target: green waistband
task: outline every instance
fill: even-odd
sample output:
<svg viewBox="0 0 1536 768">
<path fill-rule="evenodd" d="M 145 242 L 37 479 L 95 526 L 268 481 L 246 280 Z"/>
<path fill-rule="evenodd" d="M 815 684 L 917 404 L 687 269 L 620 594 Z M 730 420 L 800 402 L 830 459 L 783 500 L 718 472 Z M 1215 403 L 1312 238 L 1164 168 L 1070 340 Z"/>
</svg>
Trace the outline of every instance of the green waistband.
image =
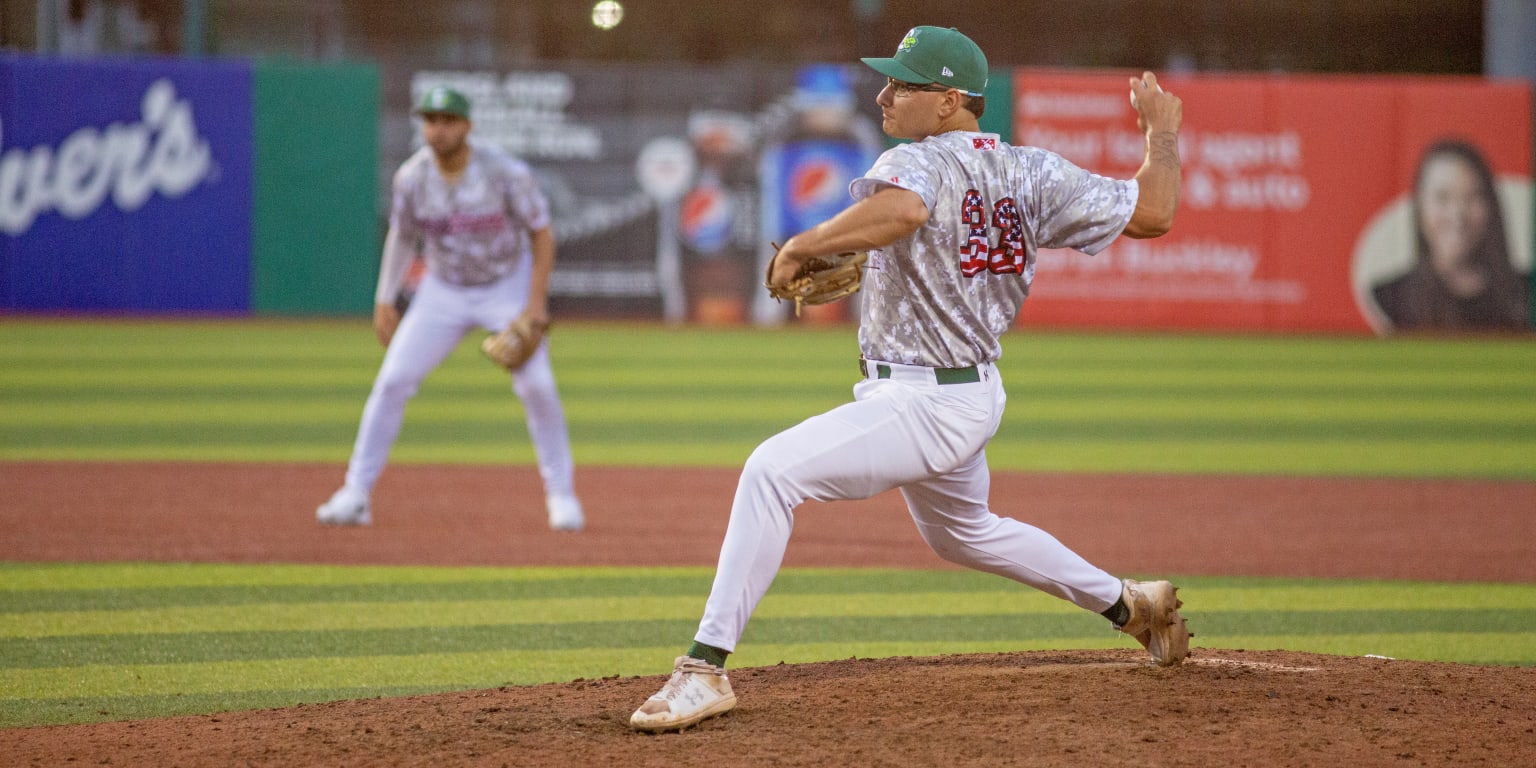
<svg viewBox="0 0 1536 768">
<path fill-rule="evenodd" d="M 937 383 L 941 385 L 952 384 L 975 383 L 981 380 L 979 370 L 975 365 L 964 368 L 938 368 L 934 369 L 935 376 Z"/>
</svg>

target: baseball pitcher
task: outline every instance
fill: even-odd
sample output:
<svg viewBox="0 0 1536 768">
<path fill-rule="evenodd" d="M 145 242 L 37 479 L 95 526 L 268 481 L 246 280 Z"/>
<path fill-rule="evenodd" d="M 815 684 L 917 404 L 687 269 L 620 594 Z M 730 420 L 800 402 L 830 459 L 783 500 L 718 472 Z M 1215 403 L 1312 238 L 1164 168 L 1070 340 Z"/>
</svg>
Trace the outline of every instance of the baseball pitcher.
<svg viewBox="0 0 1536 768">
<path fill-rule="evenodd" d="M 748 459 L 739 481 L 712 588 L 696 636 L 663 688 L 631 715 L 633 728 L 650 731 L 682 728 L 735 707 L 736 699 L 723 665 L 780 568 L 799 503 L 864 498 L 899 488 L 921 536 L 942 558 L 1034 587 L 1101 615 L 1146 648 L 1155 664 L 1177 665 L 1187 656 L 1190 637 L 1172 584 L 1121 579 L 1091 564 L 1045 531 L 989 509 L 989 474 L 984 449 L 1000 424 L 1006 396 L 995 362 L 1002 355 L 1000 336 L 1010 328 L 1031 287 L 1038 248 L 1072 248 L 1095 255 L 1119 236 L 1157 237 L 1172 227 L 1180 180 L 1177 138 L 1183 105 L 1148 72 L 1130 81 L 1133 108 L 1146 139 L 1145 163 L 1130 181 L 1097 176 L 1044 149 L 1014 146 L 979 130 L 988 68 L 980 47 L 955 29 L 921 26 L 907 32 L 893 57 L 862 60 L 889 80 L 877 96 L 885 133 L 911 142 L 888 150 L 849 188 L 856 202 L 840 214 L 788 240 L 777 253 L 766 277 L 770 293 L 791 299 L 823 295 L 812 286 L 819 271 L 841 270 L 835 281 L 848 280 L 845 253 L 869 252 L 861 277 L 860 368 L 864 377 L 853 389 L 853 402 L 811 418 L 763 442 Z"/>
</svg>

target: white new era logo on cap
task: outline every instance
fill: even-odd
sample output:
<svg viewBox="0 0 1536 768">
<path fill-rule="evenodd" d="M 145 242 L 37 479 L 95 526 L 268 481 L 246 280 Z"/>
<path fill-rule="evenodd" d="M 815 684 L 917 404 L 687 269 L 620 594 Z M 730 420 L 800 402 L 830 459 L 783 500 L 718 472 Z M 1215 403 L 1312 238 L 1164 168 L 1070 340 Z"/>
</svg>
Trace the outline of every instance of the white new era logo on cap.
<svg viewBox="0 0 1536 768">
<path fill-rule="evenodd" d="M 955 74 L 946 66 L 942 68 L 942 75 L 947 77 L 951 77 Z"/>
</svg>

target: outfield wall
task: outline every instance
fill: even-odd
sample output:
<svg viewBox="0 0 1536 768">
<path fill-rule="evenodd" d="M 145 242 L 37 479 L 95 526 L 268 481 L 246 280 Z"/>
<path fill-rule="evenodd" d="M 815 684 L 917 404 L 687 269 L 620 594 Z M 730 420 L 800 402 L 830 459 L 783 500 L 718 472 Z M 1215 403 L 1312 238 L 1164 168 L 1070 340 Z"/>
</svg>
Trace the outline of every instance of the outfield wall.
<svg viewBox="0 0 1536 768">
<path fill-rule="evenodd" d="M 5 55 L 0 63 L 0 310 L 31 312 L 245 313 L 356 313 L 369 309 L 380 240 L 377 211 L 378 75 L 370 66 L 141 58 L 76 60 Z"/>
<path fill-rule="evenodd" d="M 360 314 L 368 312 L 382 233 L 381 187 L 409 147 L 379 141 L 414 134 L 398 93 L 384 97 L 373 66 L 165 59 L 75 60 L 6 56 L 0 67 L 0 311 L 255 314 Z M 1390 333 L 1401 327 L 1381 288 L 1416 264 L 1411 192 L 1421 151 L 1438 140 L 1463 141 L 1487 162 L 1496 180 L 1507 274 L 1526 283 L 1520 317 L 1530 327 L 1533 233 L 1531 90 L 1528 82 L 1456 77 L 1329 77 L 1190 74 L 1163 78 L 1185 101 L 1183 202 L 1174 233 L 1154 241 L 1120 240 L 1099 256 L 1045 251 L 1022 321 L 1038 327 Z M 550 191 L 562 257 L 550 289 L 559 313 L 770 324 L 788 321 L 787 308 L 764 299 L 756 286 L 772 242 L 845 206 L 847 177 L 883 146 L 871 95 L 880 83 L 866 68 L 845 65 L 775 68 L 570 64 L 517 72 L 420 72 L 409 88 L 447 81 L 473 93 L 478 137 L 505 144 L 532 163 Z M 1122 72 L 1025 69 L 992 78 L 983 129 L 1060 152 L 1086 167 L 1119 177 L 1134 174 L 1142 152 Z"/>
<path fill-rule="evenodd" d="M 1184 178 L 1175 229 L 1156 241 L 1119 240 L 1097 257 L 1059 251 L 1041 253 L 1036 287 L 1023 312 L 1027 323 L 1063 326 L 1353 332 L 1436 329 L 1462 330 L 1531 324 L 1532 208 L 1532 109 L 1530 84 L 1522 81 L 1456 77 L 1353 77 L 1218 75 L 1162 77 L 1163 84 L 1184 99 L 1184 128 L 1179 139 Z M 1116 177 L 1132 176 L 1142 162 L 1144 141 L 1135 129 L 1124 72 L 1022 70 L 1015 75 L 1015 142 L 1053 148 L 1085 167 Z M 1450 238 L 1501 266 L 1485 272 L 1524 289 L 1517 306 L 1474 293 L 1465 306 L 1435 313 L 1402 306 L 1404 289 L 1390 285 L 1430 257 L 1415 236 L 1415 219 L 1424 219 L 1429 241 Z M 1499 211 L 1469 212 L 1482 204 L 1474 180 L 1455 177 L 1452 192 L 1428 181 L 1422 187 L 1428 207 L 1424 216 L 1414 214 L 1415 177 L 1428 148 L 1447 142 L 1481 157 L 1491 171 Z M 1420 291 L 1415 297 L 1430 303 L 1434 292 Z"/>
</svg>

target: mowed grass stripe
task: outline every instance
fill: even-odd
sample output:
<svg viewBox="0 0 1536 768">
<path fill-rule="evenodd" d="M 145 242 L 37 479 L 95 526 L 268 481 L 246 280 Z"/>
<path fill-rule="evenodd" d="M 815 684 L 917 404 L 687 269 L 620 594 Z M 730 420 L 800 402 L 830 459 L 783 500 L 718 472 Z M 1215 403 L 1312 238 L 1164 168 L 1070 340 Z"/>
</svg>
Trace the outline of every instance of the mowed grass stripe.
<svg viewBox="0 0 1536 768">
<path fill-rule="evenodd" d="M 1282 423 L 1248 420 L 1088 421 L 1039 418 L 1014 421 L 1025 438 L 1108 440 L 1129 443 L 1148 441 L 1256 441 L 1283 443 L 1354 440 L 1451 443 L 1508 442 L 1536 442 L 1536 423 L 1468 423 L 1434 420 L 1420 422 L 1329 420 L 1307 423 Z M 163 425 L 150 421 L 135 424 L 82 422 L 45 428 L 27 424 L 0 426 L 0 442 L 46 447 L 88 442 L 98 447 L 229 444 L 236 428 L 239 440 L 273 444 L 283 441 L 315 445 L 343 443 L 356 426 L 350 422 L 308 423 L 262 423 L 254 418 L 244 422 L 184 423 L 177 427 L 174 440 L 167 440 Z M 628 420 L 567 419 L 571 440 L 577 444 L 599 444 L 616 436 L 652 439 L 663 436 L 709 441 L 736 442 L 751 435 L 763 439 L 793 424 L 785 419 L 814 415 L 814 411 L 783 415 L 731 416 L 728 409 L 715 419 L 699 413 L 690 418 L 654 420 L 638 415 Z M 469 440 L 491 447 L 527 441 L 526 430 L 512 412 L 487 411 L 484 417 L 407 422 L 402 431 L 402 441 L 441 443 Z"/>
<path fill-rule="evenodd" d="M 495 625 L 508 626 L 556 622 L 575 623 L 699 618 L 705 595 L 667 597 L 636 595 L 589 598 L 570 597 L 512 600 L 461 600 L 390 602 L 332 602 L 202 606 L 135 610 L 76 611 L 44 611 L 9 614 L 0 629 L 0 638 L 42 638 L 81 635 L 172 634 L 204 630 L 221 632 L 355 630 Z M 1066 603 L 1002 592 L 944 593 L 778 595 L 762 604 L 755 615 L 762 618 L 833 616 L 886 616 L 910 614 L 915 606 L 924 615 L 1004 615 L 1026 613 L 1074 613 L 1080 610 Z"/>
<path fill-rule="evenodd" d="M 517 649 L 272 659 L 251 659 L 169 664 L 88 664 L 72 667 L 0 670 L 0 702 L 17 705 L 30 699 L 53 700 L 78 697 L 195 695 L 268 690 L 383 691 L 405 687 L 478 688 L 509 684 L 531 684 L 616 675 L 664 675 L 671 659 L 687 643 L 665 642 L 659 645 L 608 649 Z M 1527 632 L 1469 634 L 1405 632 L 1362 635 L 1260 635 L 1205 639 L 1197 637 L 1196 656 L 1219 657 L 1221 649 L 1276 649 L 1354 656 L 1374 654 L 1401 658 L 1487 664 L 1536 658 L 1536 638 Z M 734 668 L 845 659 L 1038 650 L 1134 648 L 1134 640 L 1107 629 L 1101 632 L 982 640 L 946 636 L 935 641 L 829 639 L 773 642 L 765 638 L 743 646 L 731 659 Z M 1447 646 L 1469 649 L 1449 658 L 1436 652 Z"/>
<path fill-rule="evenodd" d="M 1529 345 L 1516 340 L 1468 340 L 1457 342 L 1194 337 L 1042 335 L 1025 331 L 1010 335 L 1002 365 L 1006 375 L 1025 374 L 1035 383 L 1140 380 L 1155 388 L 1209 379 L 1234 387 L 1246 381 L 1268 388 L 1279 380 L 1339 390 L 1364 385 L 1412 391 L 1416 386 L 1477 387 L 1486 378 L 1497 384 L 1518 384 L 1536 356 Z M 217 325 L 164 326 L 104 323 L 90 327 L 90 338 L 106 337 L 91 356 L 80 355 L 82 339 L 71 337 L 67 345 L 41 331 L 30 345 L 13 339 L 18 323 L 0 324 L 0 349 L 18 363 L 3 374 L 15 384 L 45 368 L 94 380 L 105 370 L 128 381 L 148 376 L 169 384 L 185 384 L 187 371 L 210 377 L 204 381 L 244 384 L 254 377 L 264 382 L 305 381 L 311 376 L 372 374 L 382 353 L 367 333 L 316 338 L 307 326 Z M 853 374 L 852 331 L 794 332 L 787 331 L 733 332 L 577 325 L 555 348 L 558 362 L 570 362 L 573 384 L 589 374 L 606 378 L 623 371 L 629 383 L 677 385 L 678 365 L 686 366 L 689 379 L 740 382 L 761 378 L 762 371 L 803 370 L 829 380 Z M 484 374 L 486 368 L 467 339 L 434 378 Z M 846 371 L 826 371 L 825 364 L 842 359 Z M 210 336 L 201 347 L 186 344 L 200 335 Z M 760 361 L 760 365 L 719 364 Z M 259 335 L 271 335 L 264 346 Z"/>
<path fill-rule="evenodd" d="M 1362 635 L 1331 635 L 1239 636 L 1208 638 L 1198 633 L 1192 642 L 1195 657 L 1220 657 L 1223 650 L 1267 649 L 1352 656 L 1383 655 L 1401 659 L 1489 665 L 1530 666 L 1536 663 L 1536 635 L 1528 632 L 1496 633 L 1389 633 Z M 1112 630 L 1062 637 L 922 643 L 909 642 L 758 643 L 742 646 L 731 658 L 732 667 L 766 666 L 781 663 L 804 663 L 851 658 L 878 658 L 909 655 L 926 656 L 967 653 L 998 653 L 1039 650 L 1111 649 L 1140 649 L 1133 639 Z"/>
<path fill-rule="evenodd" d="M 1152 440 L 1136 443 L 1111 441 L 999 439 L 988 445 L 988 457 L 994 471 L 1072 472 L 1103 471 L 1149 473 L 1210 474 L 1214 465 L 1226 474 L 1514 479 L 1536 478 L 1530 442 L 1417 443 L 1347 440 L 1325 443 L 1286 443 L 1230 440 L 1211 442 Z M 232 435 L 229 443 L 157 447 L 152 453 L 141 446 L 108 446 L 85 451 L 74 445 L 11 452 L 0 443 L 0 460 L 69 461 L 252 461 L 291 462 L 346 461 L 348 443 L 333 445 L 288 444 L 253 447 Z M 715 442 L 692 440 L 685 444 L 662 438 L 577 446 L 573 452 L 579 465 L 739 467 L 762 438 L 748 434 L 739 439 Z M 494 451 L 479 442 L 453 441 L 442 443 L 409 442 L 397 445 L 390 458 L 396 463 L 452 463 L 476 465 L 528 464 L 534 457 L 527 442 L 498 444 Z"/>
<path fill-rule="evenodd" d="M 36 666 L 0 669 L 0 720 L 16 725 L 171 714 L 161 708 L 201 696 L 282 706 L 297 701 L 546 682 L 622 674 L 660 675 L 693 634 L 711 569 L 418 568 L 145 564 L 56 565 L 0 564 L 0 597 L 10 602 L 5 626 L 23 625 L 55 636 L 7 638 L 7 655 Z M 779 576 L 732 661 L 736 667 L 849 658 L 1068 648 L 1129 648 L 1133 643 L 1087 611 L 985 574 L 961 571 L 867 571 L 856 569 L 788 569 Z M 1213 648 L 1281 647 L 1292 650 L 1480 663 L 1531 664 L 1535 658 L 1536 586 L 1193 577 L 1178 579 L 1198 647 Z M 177 632 L 134 631 L 135 623 L 184 622 Z M 72 615 L 55 610 L 58 599 L 96 606 Z M 341 594 L 352 596 L 334 605 L 309 602 Z M 627 622 L 626 602 L 648 618 Z M 413 626 L 376 626 L 392 617 Z M 549 620 L 529 622 L 541 610 Z M 148 595 L 147 604 L 124 609 Z"/>
<path fill-rule="evenodd" d="M 627 648 L 595 655 L 591 649 L 521 651 L 509 650 L 469 653 L 413 653 L 395 656 L 365 656 L 240 660 L 193 664 L 85 665 L 60 669 L 0 669 L 0 689 L 9 700 L 126 695 L 144 696 L 273 690 L 392 688 L 408 686 L 485 687 L 507 684 L 534 684 L 617 674 L 658 674 L 669 669 L 678 647 Z"/>
<path fill-rule="evenodd" d="M 43 612 L 155 610 L 202 606 L 246 606 L 263 604 L 460 602 L 696 596 L 701 604 L 713 579 L 713 567 L 432 567 L 162 563 L 0 563 L 0 612 Z M 1183 596 L 1211 609 L 1339 610 L 1433 608 L 1493 608 L 1536 609 L 1536 585 L 1484 583 L 1218 577 L 1175 577 Z M 778 574 L 762 609 L 767 610 L 781 596 L 832 596 L 853 600 L 876 599 L 881 595 L 932 595 L 941 602 L 961 593 L 991 596 L 1036 613 L 1064 602 L 993 575 L 967 570 L 824 568 L 786 568 Z"/>
<path fill-rule="evenodd" d="M 1507 454 L 1530 456 L 1536 429 L 1536 345 L 1513 340 L 1420 340 L 1053 334 L 1023 330 L 1009 336 L 1002 365 L 1014 402 L 991 456 L 998 470 L 1262 472 L 1536 478 L 1536 462 L 1512 460 Z M 19 363 L 0 368 L 0 390 L 15 407 L 0 409 L 0 459 L 341 461 L 346 458 L 364 397 L 382 353 L 364 321 L 310 322 L 0 322 L 0 351 Z M 853 328 L 696 329 L 573 323 L 557 332 L 556 361 L 578 462 L 735 465 L 764 437 L 847 400 L 855 374 Z M 467 339 L 429 380 L 413 404 L 394 461 L 492 463 L 532 460 L 519 405 Z M 1165 454 L 1189 446 L 1200 461 Z"/>
<path fill-rule="evenodd" d="M 697 618 L 679 613 L 677 618 L 600 621 L 570 620 L 551 623 L 497 623 L 389 628 L 196 632 L 142 634 L 79 635 L 8 639 L 0 668 L 46 668 L 74 666 L 87 659 L 92 664 L 131 665 L 288 658 L 341 657 L 518 650 L 600 649 L 651 646 L 673 639 L 685 645 L 697 629 Z M 1101 618 L 1084 611 L 1066 613 L 838 615 L 828 610 L 816 616 L 754 616 L 742 643 L 868 642 L 1027 641 L 1089 635 L 1095 630 L 1112 631 Z M 1402 634 L 1518 634 L 1536 625 L 1536 611 L 1417 610 L 1413 611 L 1284 612 L 1204 612 L 1195 619 L 1197 635 L 1219 644 L 1225 637 Z"/>
<path fill-rule="evenodd" d="M 634 580 L 622 578 L 532 582 L 516 581 L 381 585 L 313 585 L 143 588 L 28 591 L 0 593 L 0 610 L 4 613 L 157 610 L 191 606 L 230 606 L 330 604 L 354 603 L 384 605 L 407 602 L 447 602 L 514 601 L 522 598 L 545 599 L 578 599 L 598 596 L 697 595 L 706 594 L 710 583 L 707 577 L 659 577 Z"/>
<path fill-rule="evenodd" d="M 365 317 L 309 320 L 89 320 L 7 319 L 0 337 L 0 354 L 51 358 L 64 362 L 173 350 L 179 355 L 209 358 L 244 356 L 330 361 L 382 355 Z M 1008 335 L 1005 343 L 1056 356 L 1108 363 L 1173 358 L 1201 361 L 1221 367 L 1231 362 L 1283 364 L 1370 361 L 1394 364 L 1437 361 L 1452 358 L 1478 363 L 1530 360 L 1525 339 L 1377 339 L 1366 337 L 1138 334 L 1129 346 L 1111 334 L 1059 332 L 1031 328 L 1026 323 Z M 658 359 L 685 361 L 701 351 L 714 351 L 731 360 L 772 359 L 796 360 L 856 339 L 853 327 L 711 328 L 677 329 L 657 324 L 571 322 L 558 325 L 552 335 L 556 348 L 577 359 L 639 361 Z M 94 352 L 90 357 L 77 354 L 83 348 Z"/>
<path fill-rule="evenodd" d="M 83 424 L 160 425 L 202 424 L 259 425 L 277 418 L 283 421 L 351 424 L 340 404 L 362 412 L 355 398 L 289 398 L 285 395 L 233 400 L 211 391 L 200 399 L 179 395 L 170 403 L 161 395 L 130 398 L 105 392 L 91 398 L 55 395 L 26 402 L 26 408 L 5 417 L 6 424 L 24 427 Z M 1335 412 L 1319 412 L 1317 399 L 1267 395 L 1258 402 L 1234 396 L 1182 396 L 1164 391 L 1135 396 L 1057 396 L 1032 390 L 1025 414 L 1005 416 L 1006 421 L 1137 422 L 1162 425 L 1181 422 L 1225 422 L 1229 424 L 1324 424 L 1339 420 Z M 638 396 L 631 390 L 582 403 L 570 421 L 598 421 L 626 425 L 657 421 L 707 421 L 711 419 L 758 419 L 765 413 L 808 413 L 820 398 L 832 405 L 847 401 L 822 390 L 818 393 L 763 392 L 748 399 L 721 399 L 708 409 L 677 399 L 676 390 L 664 396 Z M 1524 427 L 1536 436 L 1536 392 L 1503 399 L 1482 398 L 1465 402 L 1420 393 L 1399 398 L 1373 393 L 1348 402 L 1336 397 L 1330 404 L 1350 411 L 1349 421 L 1358 424 L 1468 425 Z M 430 422 L 470 422 L 503 413 L 521 415 L 522 405 L 498 388 L 492 392 L 463 392 L 452 398 L 423 398 L 409 413 Z"/>
<path fill-rule="evenodd" d="M 1374 655 L 1397 659 L 1435 661 L 1481 665 L 1536 666 L 1536 636 L 1527 629 L 1503 633 L 1413 632 L 1325 635 L 1289 634 L 1264 634 L 1223 636 L 1209 640 L 1196 636 L 1196 644 L 1209 650 L 1210 655 L 1217 655 L 1221 649 L 1281 650 L 1356 657 Z"/>
<path fill-rule="evenodd" d="M 1290 441 L 1256 440 L 1244 435 L 1204 441 L 1149 439 L 1135 443 L 1112 439 L 1091 439 L 1052 435 L 1049 439 L 1015 438 L 994 440 L 986 450 L 994 472 L 1004 468 L 1040 472 L 1082 472 L 1084 466 L 1111 466 L 1124 473 L 1208 474 L 1211 466 L 1222 466 L 1222 474 L 1481 479 L 1536 479 L 1535 445 L 1529 440 L 1467 442 L 1434 440 L 1408 442 L 1371 439 L 1367 436 L 1326 441 Z"/>
<path fill-rule="evenodd" d="M 247 362 L 236 365 L 186 365 L 157 366 L 144 360 L 130 360 L 131 369 L 107 367 L 100 371 L 62 370 L 43 367 L 6 372 L 0 380 L 20 391 L 42 394 L 55 386 L 77 394 L 111 391 L 101 380 L 109 376 L 129 392 L 152 392 L 162 388 L 236 390 L 312 391 L 325 392 L 362 389 L 366 394 L 378 365 L 335 368 L 266 369 Z M 676 365 L 640 365 L 562 372 L 557 360 L 557 379 L 570 382 L 575 389 L 585 384 L 595 390 L 613 389 L 616 383 L 651 387 L 658 392 L 666 388 L 688 390 L 691 386 L 720 389 L 769 385 L 782 368 L 774 370 L 763 365 L 717 367 L 706 360 L 695 360 L 684 376 Z M 422 389 L 469 390 L 510 389 L 510 377 L 479 356 L 478 346 L 472 358 L 469 347 L 462 347 L 428 378 Z M 827 384 L 857 380 L 856 356 L 839 369 L 818 368 L 811 381 Z"/>
<path fill-rule="evenodd" d="M 388 570 L 270 565 L 271 578 L 231 565 L 230 584 L 214 583 L 222 566 L 183 567 L 174 565 L 143 564 L 131 566 L 79 566 L 81 575 L 66 575 L 64 568 L 15 566 L 0 571 L 6 582 L 0 589 L 0 613 L 163 609 L 178 606 L 201 606 L 361 602 L 370 603 L 667 596 L 693 596 L 701 607 L 713 579 L 713 568 L 610 569 L 572 569 L 569 575 L 556 568 L 492 571 L 445 568 L 437 579 L 433 570 L 403 569 L 397 581 L 388 580 Z M 965 571 L 902 571 L 871 569 L 789 569 L 779 574 L 772 591 L 774 595 L 993 593 L 1001 586 L 1022 596 L 1029 590 L 991 575 Z"/>
<path fill-rule="evenodd" d="M 1492 398 L 1518 402 L 1536 392 L 1536 385 L 1524 371 L 1465 369 L 1454 371 L 1387 370 L 1367 375 L 1324 370 L 1312 371 L 1248 369 L 1209 370 L 1181 368 L 1175 362 L 1156 367 L 1091 370 L 1039 370 L 1022 363 L 999 363 L 1006 383 L 1027 388 L 1031 398 L 1060 399 L 1190 398 L 1264 401 L 1286 397 L 1346 402 L 1382 397 L 1434 402 L 1447 397 Z M 107 400 L 118 395 L 131 402 L 144 399 L 205 398 L 214 393 L 245 398 L 345 398 L 369 391 L 376 365 L 332 369 L 320 367 L 291 370 L 258 368 L 249 363 L 236 367 L 200 366 L 153 368 L 149 362 L 136 360 L 98 372 L 53 369 L 45 367 L 12 369 L 0 374 L 8 398 L 41 402 L 64 399 Z M 717 368 L 699 359 L 685 373 L 670 365 L 642 364 L 611 369 L 556 367 L 562 393 L 576 398 L 621 395 L 665 399 L 679 392 L 699 398 L 735 394 L 815 393 L 831 389 L 846 392 L 859 378 L 855 365 L 810 368 L 804 362 L 776 368 L 763 363 L 740 367 Z M 451 358 L 423 384 L 422 393 L 459 396 L 504 394 L 510 389 L 508 380 L 482 360 L 460 352 Z"/>
<path fill-rule="evenodd" d="M 196 695 L 274 690 L 384 691 L 408 687 L 455 689 L 534 684 L 619 675 L 666 675 L 673 659 L 686 645 L 669 644 L 618 649 L 596 654 L 587 649 L 547 650 L 502 650 L 478 652 L 228 661 L 191 664 L 87 665 L 65 669 L 0 670 L 0 703 L 80 697 Z M 1052 648 L 1124 648 L 1136 641 L 1114 634 L 1066 638 L 1029 645 L 993 642 L 894 642 L 861 644 L 831 643 L 761 644 L 732 656 L 733 667 L 763 666 L 780 662 L 801 663 L 861 656 L 929 655 Z M 0 717 L 12 707 L 0 707 Z"/>
<path fill-rule="evenodd" d="M 85 659 L 91 664 L 124 665 L 191 663 L 263 659 L 377 656 L 517 650 L 603 649 L 653 646 L 671 641 L 686 646 L 698 628 L 696 615 L 668 620 L 593 621 L 349 630 L 188 633 L 145 635 L 85 635 L 37 639 L 15 638 L 8 640 L 2 667 L 9 668 L 46 668 L 75 666 Z M 755 617 L 742 643 L 867 642 L 930 642 L 1001 640 L 1084 636 L 1096 630 L 1112 631 L 1101 618 L 1081 611 L 1069 614 L 824 616 L 791 618 Z"/>
<path fill-rule="evenodd" d="M 692 594 L 532 597 L 517 599 L 421 599 L 357 602 L 302 601 L 161 606 L 140 609 L 44 610 L 10 613 L 0 628 L 0 638 L 43 638 L 76 635 L 120 635 L 201 632 L 358 630 L 465 626 L 697 618 L 703 602 L 703 591 Z M 1183 596 L 1198 606 L 1200 616 L 1227 619 L 1269 612 L 1285 621 L 1299 614 L 1347 613 L 1376 618 L 1387 612 L 1482 613 L 1504 611 L 1527 618 L 1536 610 L 1536 588 L 1508 585 L 1419 585 L 1407 590 L 1392 585 L 1332 586 L 1314 588 L 1183 588 Z M 755 615 L 762 618 L 1080 614 L 1082 610 L 1057 598 L 1009 584 L 995 591 L 799 592 L 790 585 L 771 591 Z M 1351 619 L 1339 618 L 1328 622 L 1345 626 Z M 994 578 L 991 587 L 1005 584 Z"/>
</svg>

